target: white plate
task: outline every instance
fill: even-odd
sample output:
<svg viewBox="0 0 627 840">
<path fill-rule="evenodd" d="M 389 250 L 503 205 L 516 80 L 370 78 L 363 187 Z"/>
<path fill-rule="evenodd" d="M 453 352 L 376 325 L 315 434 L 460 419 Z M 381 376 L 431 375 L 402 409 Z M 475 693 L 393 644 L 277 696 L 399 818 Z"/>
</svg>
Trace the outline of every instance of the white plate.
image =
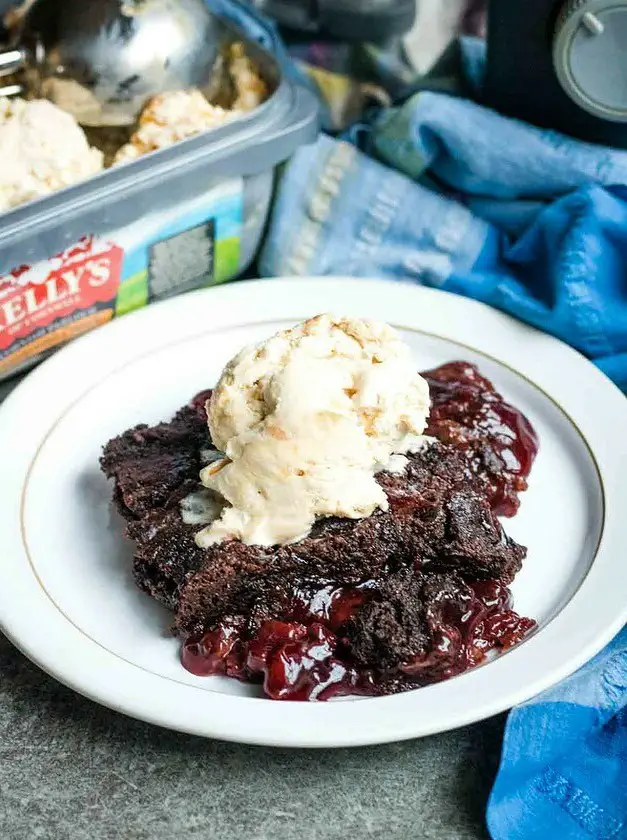
<svg viewBox="0 0 627 840">
<path fill-rule="evenodd" d="M 185 296 L 118 320 L 74 343 L 32 373 L 0 410 L 0 532 L 1 536 L 0 619 L 3 630 L 28 657 L 62 682 L 102 704 L 153 723 L 196 734 L 267 745 L 328 747 L 380 743 L 426 735 L 485 718 L 524 700 L 568 675 L 605 645 L 627 620 L 627 565 L 625 561 L 627 494 L 620 457 L 627 421 L 627 401 L 599 371 L 568 347 L 475 302 L 406 284 L 336 279 L 241 283 Z M 459 358 L 472 361 L 531 419 L 540 435 L 541 449 L 519 516 L 505 525 L 512 536 L 529 547 L 529 557 L 513 587 L 518 611 L 538 620 L 540 630 L 516 649 L 479 669 L 438 685 L 392 697 L 325 703 L 277 703 L 254 696 L 254 688 L 223 678 L 195 678 L 179 666 L 177 641 L 167 636 L 168 614 L 135 588 L 131 576 L 131 547 L 120 537 L 121 523 L 110 513 L 110 488 L 98 469 L 101 444 L 134 424 L 168 418 L 198 390 L 214 384 L 224 363 L 246 342 L 264 338 L 283 326 L 327 310 L 383 319 L 398 327 L 413 348 L 419 369 Z"/>
</svg>

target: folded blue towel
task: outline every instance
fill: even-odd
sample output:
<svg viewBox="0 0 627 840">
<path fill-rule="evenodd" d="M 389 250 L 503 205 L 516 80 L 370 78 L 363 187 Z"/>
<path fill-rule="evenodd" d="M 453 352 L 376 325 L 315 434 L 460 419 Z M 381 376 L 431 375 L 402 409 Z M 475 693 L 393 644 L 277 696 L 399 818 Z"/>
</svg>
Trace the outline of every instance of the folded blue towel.
<svg viewBox="0 0 627 840">
<path fill-rule="evenodd" d="M 333 274 L 410 279 L 484 301 L 570 343 L 595 361 L 618 384 L 627 391 L 627 153 L 582 143 L 502 117 L 471 102 L 446 95 L 422 92 L 350 133 L 355 144 L 325 138 L 298 153 L 284 173 L 278 191 L 271 227 L 261 259 L 263 273 L 300 275 Z M 509 714 L 501 766 L 489 805 L 488 824 L 494 840 L 619 840 L 627 837 L 627 628 L 608 648 L 569 680 Z M 482 57 L 473 43 L 464 64 L 480 76 Z"/>
</svg>

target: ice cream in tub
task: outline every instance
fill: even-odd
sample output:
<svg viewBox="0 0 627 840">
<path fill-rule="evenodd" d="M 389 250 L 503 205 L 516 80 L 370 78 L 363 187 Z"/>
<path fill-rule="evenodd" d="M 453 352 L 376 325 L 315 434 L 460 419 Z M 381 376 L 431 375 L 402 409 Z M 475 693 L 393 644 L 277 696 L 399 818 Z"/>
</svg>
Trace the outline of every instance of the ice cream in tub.
<svg viewBox="0 0 627 840">
<path fill-rule="evenodd" d="M 234 32 L 225 65 L 231 84 L 230 102 L 216 100 L 209 91 L 177 91 L 147 102 L 138 124 L 127 132 L 82 129 L 56 104 L 0 98 L 0 280 L 0 380 L 27 368 L 70 339 L 116 317 L 172 295 L 234 279 L 244 272 L 256 254 L 269 209 L 275 170 L 301 145 L 314 139 L 319 126 L 315 96 L 289 78 L 282 48 L 271 26 L 238 0 L 212 0 L 211 4 Z M 50 127 L 43 140 L 42 123 Z M 61 142 L 54 147 L 55 131 Z"/>
</svg>

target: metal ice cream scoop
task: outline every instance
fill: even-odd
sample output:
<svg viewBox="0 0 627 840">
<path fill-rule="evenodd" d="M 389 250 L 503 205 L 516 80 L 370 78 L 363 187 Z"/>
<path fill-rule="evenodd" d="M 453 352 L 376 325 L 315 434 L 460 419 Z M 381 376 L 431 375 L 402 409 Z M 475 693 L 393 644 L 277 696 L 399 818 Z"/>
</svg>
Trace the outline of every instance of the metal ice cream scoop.
<svg viewBox="0 0 627 840">
<path fill-rule="evenodd" d="M 28 4 L 11 48 L 0 53 L 0 78 L 23 70 L 28 89 L 37 95 L 46 96 L 73 114 L 80 123 L 89 126 L 132 124 L 148 98 L 165 91 L 206 85 L 209 81 L 225 36 L 224 24 L 209 10 L 204 0 L 36 0 Z M 0 96 L 23 92 L 18 84 L 0 89 Z"/>
</svg>

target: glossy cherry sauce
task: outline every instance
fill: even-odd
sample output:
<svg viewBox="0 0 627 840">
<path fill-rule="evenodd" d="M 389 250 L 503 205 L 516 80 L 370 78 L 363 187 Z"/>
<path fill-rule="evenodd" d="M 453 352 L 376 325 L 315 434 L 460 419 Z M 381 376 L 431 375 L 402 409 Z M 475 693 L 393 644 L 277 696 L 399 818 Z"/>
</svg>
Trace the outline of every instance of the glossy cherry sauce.
<svg viewBox="0 0 627 840">
<path fill-rule="evenodd" d="M 226 619 L 218 627 L 199 638 L 187 640 L 182 651 L 182 663 L 187 670 L 199 676 L 224 675 L 251 682 L 262 682 L 265 695 L 276 700 L 323 700 L 342 695 L 375 695 L 440 681 L 461 673 L 483 662 L 491 651 L 509 649 L 520 641 L 536 625 L 533 620 L 520 617 L 511 610 L 510 594 L 506 587 L 493 580 L 462 587 L 429 610 L 428 619 L 434 645 L 429 653 L 402 664 L 399 674 L 385 675 L 360 667 L 351 659 L 342 636 L 342 628 L 368 598 L 376 596 L 376 585 L 368 584 L 360 590 L 325 587 L 306 600 L 296 592 L 288 620 L 266 620 L 251 638 L 245 633 L 244 619 Z"/>
<path fill-rule="evenodd" d="M 464 362 L 453 362 L 422 374 L 429 384 L 432 404 L 427 434 L 434 436 L 444 443 L 450 443 L 466 453 L 470 470 L 482 483 L 494 512 L 498 515 L 511 517 L 517 513 L 520 503 L 518 494 L 527 489 L 527 480 L 538 451 L 538 440 L 535 431 L 525 416 L 502 399 L 490 382 L 481 375 L 475 366 Z"/>
</svg>

